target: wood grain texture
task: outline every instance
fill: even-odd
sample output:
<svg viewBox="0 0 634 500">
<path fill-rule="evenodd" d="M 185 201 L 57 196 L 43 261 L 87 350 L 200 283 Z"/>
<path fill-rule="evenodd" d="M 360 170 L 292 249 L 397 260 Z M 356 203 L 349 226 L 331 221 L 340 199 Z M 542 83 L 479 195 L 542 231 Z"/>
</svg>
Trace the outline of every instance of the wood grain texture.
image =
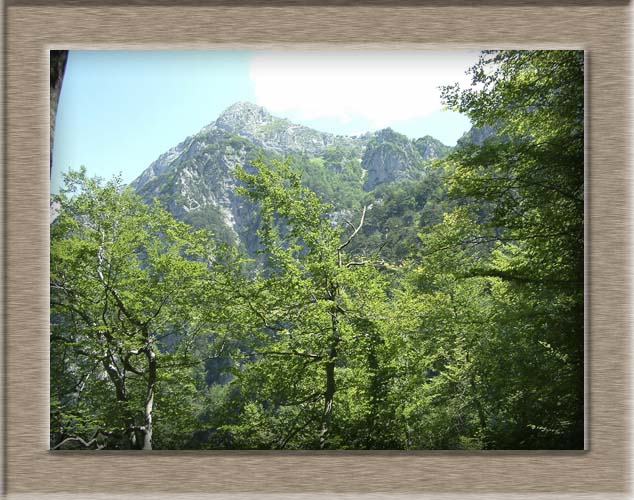
<svg viewBox="0 0 634 500">
<path fill-rule="evenodd" d="M 128 493 L 137 498 L 156 498 L 159 493 L 193 499 L 212 493 L 223 499 L 231 492 L 270 493 L 266 498 L 308 498 L 297 494 L 330 491 L 350 499 L 372 491 L 376 499 L 399 494 L 426 493 L 431 498 L 490 498 L 494 495 L 530 494 L 533 499 L 567 492 L 577 499 L 581 492 L 602 497 L 627 492 L 628 434 L 628 374 L 632 367 L 627 348 L 629 290 L 625 280 L 629 258 L 626 241 L 629 200 L 627 188 L 629 135 L 627 99 L 628 10 L 626 6 L 563 5 L 543 7 L 484 6 L 386 6 L 162 7 L 116 6 L 96 8 L 65 6 L 9 6 L 7 26 L 7 168 L 5 185 L 7 206 L 7 417 L 8 491 L 17 497 L 69 498 L 70 491 L 82 498 Z M 300 47 L 339 48 L 579 48 L 587 50 L 587 236 L 588 302 L 587 322 L 588 452 L 303 452 L 48 452 L 48 354 L 49 142 L 48 50 L 74 48 L 243 48 Z"/>
<path fill-rule="evenodd" d="M 207 7 L 216 6 L 232 7 L 241 6 L 258 7 L 275 6 L 280 7 L 303 6 L 314 6 L 318 7 L 329 6 L 360 6 L 358 0 L 56 0 L 55 5 L 83 7 L 126 6 L 155 6 L 173 7 L 192 6 Z M 361 3 L 365 6 L 374 6 L 393 7 L 397 2 L 399 6 L 418 7 L 445 7 L 449 6 L 458 7 L 471 7 L 477 3 L 478 6 L 491 6 L 495 7 L 508 6 L 514 7 L 521 6 L 541 7 L 558 6 L 591 6 L 628 5 L 630 0 L 487 0 L 436 0 L 385 0 L 365 0 Z M 47 6 L 51 5 L 51 0 L 8 0 L 7 5 L 12 6 Z"/>
</svg>

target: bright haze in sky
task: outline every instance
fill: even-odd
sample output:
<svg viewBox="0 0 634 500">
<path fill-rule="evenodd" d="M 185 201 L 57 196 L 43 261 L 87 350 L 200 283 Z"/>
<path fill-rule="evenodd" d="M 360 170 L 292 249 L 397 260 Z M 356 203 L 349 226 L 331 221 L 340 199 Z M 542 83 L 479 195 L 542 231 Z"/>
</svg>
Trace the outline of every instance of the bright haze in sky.
<svg viewBox="0 0 634 500">
<path fill-rule="evenodd" d="M 250 63 L 250 74 L 257 102 L 275 113 L 290 114 L 300 120 L 330 119 L 344 125 L 355 119 L 367 120 L 372 130 L 390 126 L 397 127 L 399 123 L 428 117 L 434 113 L 442 110 L 439 86 L 458 82 L 464 87 L 469 85 L 470 80 L 464 70 L 477 60 L 478 52 L 451 53 L 447 52 L 367 52 L 267 52 L 255 53 Z"/>
<path fill-rule="evenodd" d="M 465 88 L 471 81 L 464 72 L 478 60 L 478 51 L 332 51 L 70 51 L 60 98 L 56 123 L 51 190 L 57 192 L 63 172 L 85 165 L 90 174 L 108 178 L 121 173 L 124 182 L 129 183 L 160 155 L 217 118 L 220 113 L 237 101 L 249 101 L 267 108 L 272 114 L 325 132 L 353 135 L 389 127 L 412 138 L 430 135 L 451 146 L 472 126 L 465 116 L 443 109 L 438 86 L 458 83 Z"/>
</svg>

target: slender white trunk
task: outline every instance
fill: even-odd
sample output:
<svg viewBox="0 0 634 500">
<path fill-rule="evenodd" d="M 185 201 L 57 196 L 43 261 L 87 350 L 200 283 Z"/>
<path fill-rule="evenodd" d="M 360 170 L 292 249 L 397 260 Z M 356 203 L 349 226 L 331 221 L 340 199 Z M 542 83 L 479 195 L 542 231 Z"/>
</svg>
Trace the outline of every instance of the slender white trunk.
<svg viewBox="0 0 634 500">
<path fill-rule="evenodd" d="M 148 384 L 144 412 L 145 426 L 143 446 L 142 450 L 152 450 L 153 417 L 153 409 L 156 378 L 156 356 L 152 349 L 148 349 L 147 357 L 148 359 Z"/>
</svg>

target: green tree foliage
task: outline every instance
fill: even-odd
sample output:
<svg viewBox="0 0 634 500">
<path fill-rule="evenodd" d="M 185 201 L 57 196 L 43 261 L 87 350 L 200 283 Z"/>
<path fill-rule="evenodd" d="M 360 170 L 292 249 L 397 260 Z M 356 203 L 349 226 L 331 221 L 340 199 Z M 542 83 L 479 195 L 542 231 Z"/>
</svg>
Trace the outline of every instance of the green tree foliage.
<svg viewBox="0 0 634 500">
<path fill-rule="evenodd" d="M 392 263 L 399 263 L 413 257 L 419 244 L 418 230 L 431 224 L 439 222 L 450 205 L 439 167 L 431 170 L 420 179 L 388 183 L 378 186 L 364 197 L 363 202 L 368 208 L 368 219 L 359 235 L 352 244 L 354 251 L 363 254 L 371 254 L 380 250 L 381 258 Z"/>
<path fill-rule="evenodd" d="M 404 158 L 411 149 L 421 169 L 416 175 L 395 176 L 364 193 L 360 152 L 332 146 L 313 158 L 297 155 L 283 161 L 249 152 L 242 167 L 190 171 L 203 180 L 220 183 L 233 174 L 253 231 L 248 246 L 260 252 L 247 262 L 219 241 L 233 241 L 230 233 L 212 235 L 175 220 L 157 204 L 147 207 L 116 179 L 105 184 L 86 177 L 85 172 L 70 173 L 58 198 L 59 215 L 51 227 L 51 438 L 52 448 L 430 449 L 577 449 L 583 446 L 583 53 L 572 51 L 486 51 L 471 70 L 471 88 L 447 87 L 441 92 L 448 107 L 469 116 L 475 127 L 452 151 L 428 137 L 401 146 Z M 192 210 L 182 217 L 197 227 L 222 227 L 222 213 L 211 204 L 204 210 Z M 199 153 L 201 159 L 247 148 L 238 137 Z M 161 178 L 148 187 L 161 200 Z M 397 146 L 372 143 L 378 155 Z M 446 157 L 426 161 L 439 152 Z"/>
<path fill-rule="evenodd" d="M 381 331 L 378 325 L 383 321 L 381 310 L 387 307 L 386 285 L 371 260 L 358 260 L 347 254 L 347 248 L 364 223 L 365 208 L 357 222 L 344 229 L 334 225 L 328 218 L 328 207 L 322 204 L 316 194 L 303 186 L 300 178 L 287 163 L 275 162 L 269 165 L 256 161 L 256 173 L 250 173 L 238 168 L 236 175 L 245 184 L 239 191 L 260 204 L 262 220 L 259 233 L 267 263 L 253 278 L 241 297 L 246 317 L 250 314 L 255 328 L 246 342 L 253 347 L 233 383 L 240 385 L 239 401 L 233 400 L 230 404 L 241 406 L 238 421 L 230 427 L 237 447 L 294 448 L 337 448 L 354 446 L 358 436 L 345 439 L 363 428 L 369 435 L 362 442 L 364 447 L 376 437 L 372 430 L 382 411 L 371 388 L 376 382 Z M 369 419 L 374 423 L 369 428 L 364 425 Z"/>
<path fill-rule="evenodd" d="M 583 53 L 572 51 L 506 51 L 485 53 L 471 70 L 476 89 L 444 88 L 443 95 L 449 107 L 468 115 L 477 127 L 495 126 L 496 133 L 479 145 L 464 145 L 448 157 L 446 183 L 451 197 L 461 203 L 442 222 L 423 235 L 422 265 L 428 268 L 419 274 L 423 288 L 432 286 L 433 278 L 447 274 L 453 282 L 447 289 L 456 296 L 467 287 L 480 286 L 479 298 L 475 302 L 482 324 L 470 326 L 477 351 L 469 350 L 470 362 L 463 365 L 474 376 L 474 394 L 481 408 L 480 430 L 484 446 L 502 448 L 582 448 L 583 439 Z M 471 315 L 474 307 L 460 307 L 451 329 L 456 333 Z M 461 351 L 468 345 L 461 341 L 454 346 Z M 452 369 L 449 362 L 443 372 Z"/>
<path fill-rule="evenodd" d="M 176 221 L 158 206 L 146 207 L 130 189 L 123 189 L 118 179 L 103 184 L 87 177 L 84 170 L 67 175 L 64 189 L 54 200 L 60 212 L 51 229 L 51 426 L 53 447 L 83 445 L 113 448 L 181 447 L 196 423 L 191 409 L 197 394 L 191 372 L 197 336 L 204 332 L 217 313 L 206 304 L 204 310 L 196 297 L 208 296 L 207 288 L 214 267 L 221 268 L 218 251 L 207 234 Z"/>
<path fill-rule="evenodd" d="M 353 149 L 348 151 L 342 147 L 333 146 L 325 149 L 321 156 L 308 158 L 301 155 L 295 155 L 291 157 L 291 168 L 297 173 L 301 175 L 302 183 L 308 188 L 316 193 L 323 202 L 339 209 L 357 209 L 361 204 L 364 195 L 363 186 L 363 171 L 360 164 L 360 152 Z"/>
</svg>

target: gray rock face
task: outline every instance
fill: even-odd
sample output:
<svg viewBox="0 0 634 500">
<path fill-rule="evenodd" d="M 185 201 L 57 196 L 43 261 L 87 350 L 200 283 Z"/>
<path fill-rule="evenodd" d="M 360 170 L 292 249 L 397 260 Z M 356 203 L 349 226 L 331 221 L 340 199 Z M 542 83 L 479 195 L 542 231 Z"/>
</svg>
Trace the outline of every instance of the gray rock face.
<svg viewBox="0 0 634 500">
<path fill-rule="evenodd" d="M 132 183 L 132 187 L 148 202 L 154 199 L 159 199 L 165 208 L 177 218 L 199 226 L 208 226 L 207 220 L 215 232 L 223 225 L 227 232 L 224 239 L 236 242 L 241 240 L 241 233 L 249 230 L 244 213 L 244 201 L 238 198 L 235 192 L 236 182 L 232 172 L 236 165 L 248 165 L 257 155 L 257 148 L 251 143 L 226 131 L 214 127 L 205 129 L 198 134 L 187 139 L 158 158 Z"/>
<path fill-rule="evenodd" d="M 213 124 L 215 127 L 235 133 L 239 132 L 246 137 L 249 136 L 255 136 L 262 126 L 275 120 L 275 118 L 264 108 L 248 102 L 238 102 L 226 109 L 217 119 Z"/>
<path fill-rule="evenodd" d="M 301 153 L 311 155 L 318 155 L 327 148 L 332 146 L 353 147 L 364 142 L 364 138 L 355 138 L 320 132 L 305 126 L 293 123 L 286 119 L 275 117 L 264 108 L 248 102 L 238 102 L 227 109 L 215 120 L 202 131 L 211 131 L 215 129 L 223 130 L 240 136 L 267 150 L 284 155 L 292 153 Z"/>
<path fill-rule="evenodd" d="M 491 137 L 496 135 L 496 130 L 495 126 L 485 125 L 484 127 L 480 128 L 473 127 L 462 136 L 458 141 L 458 146 L 464 146 L 471 143 L 479 146 L 483 144 L 485 140 Z"/>
<path fill-rule="evenodd" d="M 364 179 L 363 190 L 370 191 L 380 184 L 419 175 L 424 171 L 424 159 L 434 157 L 437 151 L 430 148 L 423 159 L 414 141 L 389 129 L 354 137 L 336 135 L 317 131 L 272 115 L 265 109 L 250 103 L 239 102 L 226 109 L 215 121 L 160 156 L 132 183 L 132 187 L 148 202 L 156 198 L 176 217 L 196 226 L 209 228 L 221 239 L 244 245 L 249 252 L 254 251 L 257 244 L 256 230 L 258 217 L 254 205 L 235 194 L 236 181 L 232 173 L 236 165 L 240 164 L 248 168 L 260 154 L 267 160 L 294 155 L 312 169 L 307 176 L 333 183 L 336 176 L 354 175 L 349 163 L 361 160 L 361 170 L 356 162 L 359 193 Z"/>
<path fill-rule="evenodd" d="M 193 141 L 193 137 L 189 137 L 184 141 L 161 155 L 138 177 L 130 184 L 135 190 L 144 185 L 149 181 L 165 173 L 188 149 L 191 145 Z"/>
<path fill-rule="evenodd" d="M 442 158 L 451 152 L 452 148 L 445 145 L 438 140 L 428 135 L 414 141 L 414 144 L 422 159 L 426 161 L 437 158 Z"/>
<path fill-rule="evenodd" d="M 364 154 L 361 166 L 368 172 L 364 186 L 364 191 L 370 191 L 380 184 L 404 179 L 416 171 L 421 172 L 423 168 L 423 160 L 411 141 L 405 136 L 394 131 L 389 127 L 378 132 L 369 143 Z"/>
</svg>

